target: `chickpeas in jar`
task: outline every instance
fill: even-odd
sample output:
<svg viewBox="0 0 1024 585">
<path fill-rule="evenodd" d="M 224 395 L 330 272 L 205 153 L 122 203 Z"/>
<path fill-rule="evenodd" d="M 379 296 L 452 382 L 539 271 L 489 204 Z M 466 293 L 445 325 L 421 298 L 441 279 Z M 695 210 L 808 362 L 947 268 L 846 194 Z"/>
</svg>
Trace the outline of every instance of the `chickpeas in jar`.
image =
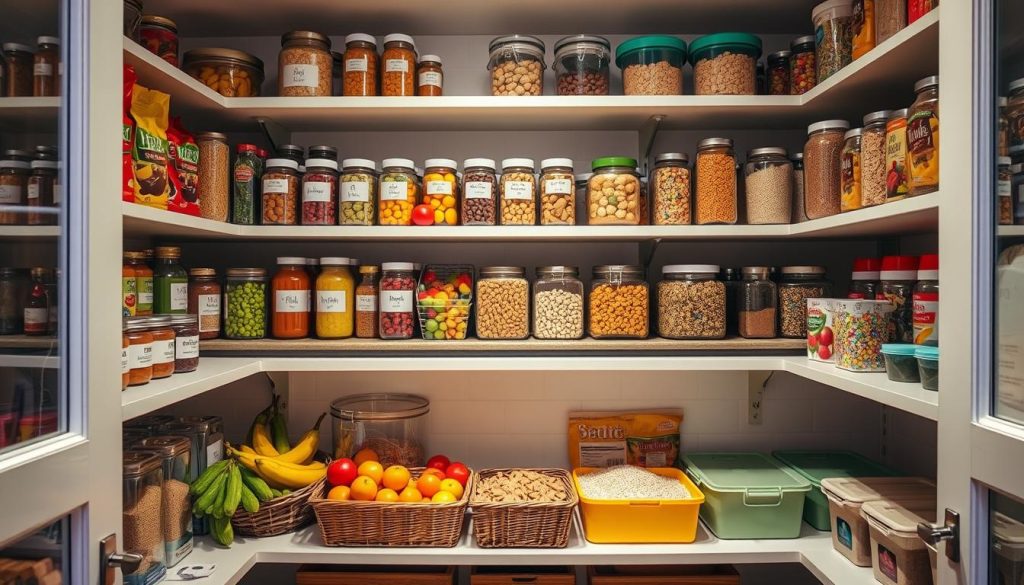
<svg viewBox="0 0 1024 585">
<path fill-rule="evenodd" d="M 536 225 L 536 194 L 537 190 L 533 159 L 523 158 L 509 158 L 502 161 L 503 170 L 500 181 L 499 188 L 501 204 L 501 225 Z"/>
<path fill-rule="evenodd" d="M 456 161 L 449 159 L 426 159 L 423 180 L 423 194 L 422 203 L 429 205 L 433 211 L 433 225 L 458 225 L 459 182 L 456 176 Z"/>
<path fill-rule="evenodd" d="M 417 55 L 414 40 L 410 36 L 402 34 L 389 34 L 384 39 L 384 50 L 381 56 L 381 96 L 412 96 L 416 94 L 415 80 Z"/>
<path fill-rule="evenodd" d="M 653 175 L 653 209 L 654 213 L 653 220 L 654 225 L 689 225 L 691 221 L 691 179 L 687 153 L 663 153 L 656 157 Z"/>
<path fill-rule="evenodd" d="M 637 163 L 635 159 L 627 157 L 603 157 L 592 161 L 593 175 L 590 179 L 588 190 L 588 223 L 593 224 L 607 224 L 640 225 L 640 183 L 636 169 Z"/>
<path fill-rule="evenodd" d="M 418 201 L 419 185 L 412 160 L 400 158 L 391 158 L 382 160 L 383 171 L 380 176 L 378 187 L 378 206 L 381 225 L 412 225 L 412 211 Z"/>
<path fill-rule="evenodd" d="M 378 96 L 378 60 L 376 40 L 372 35 L 357 33 L 352 33 L 345 38 L 345 51 L 343 57 L 343 88 L 342 92 L 344 96 Z"/>
<path fill-rule="evenodd" d="M 591 336 L 595 338 L 647 338 L 649 330 L 649 288 L 644 276 L 643 266 L 631 265 L 601 265 L 593 267 L 593 278 L 589 295 L 588 329 Z"/>
<path fill-rule="evenodd" d="M 737 187 L 737 172 L 732 140 L 727 138 L 708 138 L 698 142 L 695 170 L 696 180 L 695 223 L 699 225 L 714 224 L 735 224 L 738 220 Z"/>
<path fill-rule="evenodd" d="M 542 174 L 540 181 L 540 225 L 575 225 L 575 188 L 572 159 L 564 158 L 545 159 L 541 162 Z"/>
<path fill-rule="evenodd" d="M 497 180 L 495 176 L 495 161 L 487 158 L 471 158 L 464 161 L 462 212 L 462 225 L 496 225 L 496 208 L 495 197 Z"/>
<path fill-rule="evenodd" d="M 262 213 L 262 225 L 295 225 L 297 221 L 297 214 L 300 186 L 299 165 L 296 161 L 285 158 L 272 158 L 267 161 L 267 170 L 263 175 L 261 183 Z"/>
<path fill-rule="evenodd" d="M 581 339 L 584 334 L 584 289 L 579 277 L 579 269 L 574 266 L 541 266 L 536 269 L 536 280 L 533 286 L 533 335 L 538 339 Z"/>
<path fill-rule="evenodd" d="M 332 81 L 333 59 L 331 52 L 331 41 L 327 36 L 311 31 L 292 31 L 281 36 L 282 49 L 279 54 L 279 76 L 278 83 L 280 96 L 330 96 L 332 92 Z"/>
<path fill-rule="evenodd" d="M 488 67 L 491 72 L 491 91 L 493 96 L 536 95 L 543 95 L 543 73 L 546 67 L 544 59 L 545 45 L 538 37 L 514 34 L 493 39 L 489 45 L 490 54 Z"/>
<path fill-rule="evenodd" d="M 340 225 L 374 225 L 376 214 L 376 189 L 377 179 L 374 161 L 358 158 L 342 160 L 343 169 L 340 178 L 340 208 L 339 221 Z"/>
</svg>

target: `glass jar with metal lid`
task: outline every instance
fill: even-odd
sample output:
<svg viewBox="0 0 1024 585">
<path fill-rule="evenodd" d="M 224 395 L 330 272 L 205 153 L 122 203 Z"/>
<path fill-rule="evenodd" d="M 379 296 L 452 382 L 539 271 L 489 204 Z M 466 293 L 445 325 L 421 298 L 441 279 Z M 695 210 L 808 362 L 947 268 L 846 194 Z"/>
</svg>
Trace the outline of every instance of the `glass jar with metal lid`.
<svg viewBox="0 0 1024 585">
<path fill-rule="evenodd" d="M 742 268 L 742 279 L 739 283 L 737 304 L 739 333 L 743 338 L 776 338 L 777 291 L 775 283 L 770 279 L 770 271 L 768 267 L 753 266 Z"/>
<path fill-rule="evenodd" d="M 536 269 L 537 278 L 533 286 L 533 336 L 539 339 L 581 339 L 584 334 L 584 291 L 583 284 L 579 279 L 579 269 L 574 266 L 541 266 Z"/>
<path fill-rule="evenodd" d="M 501 225 L 536 225 L 536 195 L 537 191 L 536 178 L 534 171 L 534 160 L 527 158 L 510 158 L 502 160 L 502 172 L 499 185 L 501 215 L 500 217 Z"/>
<path fill-rule="evenodd" d="M 637 162 L 635 158 L 614 156 L 598 158 L 592 161 L 593 174 L 590 179 L 588 190 L 588 224 L 607 224 L 640 225 L 640 181 L 636 170 Z"/>
<path fill-rule="evenodd" d="M 406 34 L 387 34 L 384 39 L 384 49 L 381 56 L 381 96 L 416 96 L 416 68 L 417 54 L 414 39 Z"/>
<path fill-rule="evenodd" d="M 208 87 L 226 97 L 253 97 L 261 95 L 261 86 L 264 80 L 264 64 L 260 59 L 248 53 L 232 49 L 210 48 L 201 48 L 188 51 L 182 57 L 182 69 L 190 76 L 202 82 Z"/>
<path fill-rule="evenodd" d="M 881 110 L 867 114 L 863 118 L 863 128 L 861 136 L 860 162 L 861 172 L 861 206 L 874 206 L 885 202 L 886 196 L 886 176 L 885 157 L 886 127 L 890 110 Z"/>
<path fill-rule="evenodd" d="M 790 78 L 790 65 L 791 51 L 787 50 L 782 50 L 771 53 L 767 57 L 768 95 L 791 95 Z"/>
<path fill-rule="evenodd" d="M 766 147 L 749 150 L 745 167 L 745 189 L 747 224 L 787 224 L 791 222 L 793 173 L 791 161 L 787 157 L 786 149 L 778 147 Z"/>
<path fill-rule="evenodd" d="M 714 224 L 735 224 L 738 220 L 737 182 L 737 172 L 735 155 L 733 149 L 733 140 L 726 138 L 707 138 L 698 143 L 695 168 L 696 182 L 695 197 L 695 223 L 699 225 Z"/>
<path fill-rule="evenodd" d="M 471 158 L 465 160 L 463 166 L 463 194 L 461 215 L 463 225 L 495 225 L 496 221 L 497 209 L 495 200 L 497 181 L 495 174 L 495 160 L 485 158 Z"/>
<path fill-rule="evenodd" d="M 546 67 L 544 58 L 545 52 L 545 43 L 535 36 L 514 34 L 495 38 L 490 42 L 488 68 L 491 73 L 491 92 L 495 96 L 543 95 L 543 74 Z"/>
<path fill-rule="evenodd" d="M 909 165 L 910 195 L 917 196 L 939 190 L 939 76 L 929 76 L 918 81 L 914 86 L 917 97 L 909 109 L 907 121 L 907 144 Z"/>
<path fill-rule="evenodd" d="M 175 67 L 179 67 L 178 53 L 179 45 L 178 30 L 175 22 L 168 18 L 152 15 L 142 16 L 139 29 L 139 33 L 141 44 L 146 47 L 149 51 Z"/>
<path fill-rule="evenodd" d="M 413 161 L 408 159 L 400 158 L 389 158 L 382 161 L 383 170 L 379 178 L 378 193 L 378 210 L 381 225 L 412 225 L 412 210 L 418 202 L 419 185 Z"/>
<path fill-rule="evenodd" d="M 135 554 L 144 559 L 136 568 L 123 576 L 124 582 L 130 584 L 156 583 L 160 581 L 166 573 L 165 554 L 165 542 L 162 518 L 163 489 L 164 479 L 160 456 L 146 452 L 126 451 L 122 457 L 123 486 L 122 491 L 122 513 L 123 547 L 125 553 Z"/>
<path fill-rule="evenodd" d="M 476 287 L 475 316 L 477 337 L 481 339 L 524 339 L 530 335 L 529 284 L 525 276 L 525 268 L 510 266 L 487 266 L 479 269 Z"/>
<path fill-rule="evenodd" d="M 268 316 L 267 271 L 261 268 L 228 268 L 225 286 L 224 329 L 225 337 L 229 339 L 263 339 L 266 335 Z"/>
<path fill-rule="evenodd" d="M 591 35 L 574 35 L 557 40 L 554 46 L 554 65 L 557 78 L 557 95 L 609 95 L 609 65 L 611 53 L 611 46 L 609 41 L 603 37 Z"/>
<path fill-rule="evenodd" d="M 189 493 L 189 484 L 196 479 L 191 474 L 191 442 L 188 438 L 180 436 L 165 435 L 144 438 L 131 446 L 131 450 L 155 455 L 160 458 L 163 475 L 162 523 L 165 540 L 165 557 L 168 568 L 175 565 L 191 552 L 193 545 L 192 541 L 191 500 Z"/>
<path fill-rule="evenodd" d="M 170 325 L 175 333 L 175 354 L 174 373 L 184 373 L 196 370 L 199 362 L 199 347 L 200 333 L 198 315 L 194 314 L 185 314 L 170 316 Z"/>
<path fill-rule="evenodd" d="M 350 458 L 363 449 L 373 450 L 378 456 L 382 466 L 400 465 L 408 467 L 418 467 L 425 464 L 426 454 L 424 446 L 427 429 L 427 416 L 430 410 L 429 399 L 418 395 L 398 393 L 355 394 L 331 402 L 333 453 L 334 458 Z"/>
<path fill-rule="evenodd" d="M 644 273 L 644 267 L 637 265 L 600 265 L 594 267 L 589 298 L 588 329 L 591 336 L 595 338 L 647 338 L 649 330 L 649 289 Z"/>
<path fill-rule="evenodd" d="M 376 96 L 378 91 L 378 60 L 376 40 L 372 35 L 360 33 L 353 33 L 345 37 L 345 51 L 343 57 L 343 96 Z"/>
<path fill-rule="evenodd" d="M 692 198 L 691 193 L 691 176 L 688 157 L 687 153 L 663 153 L 656 156 L 652 180 L 653 184 L 653 224 L 658 225 L 687 225 L 691 223 Z"/>
<path fill-rule="evenodd" d="M 816 219 L 838 214 L 840 210 L 840 193 L 841 157 L 845 133 L 849 128 L 849 123 L 844 120 L 827 120 L 811 124 L 808 128 L 808 138 L 804 146 L 805 207 L 807 218 Z"/>
<path fill-rule="evenodd" d="M 862 206 L 862 176 L 861 147 L 863 128 L 855 128 L 846 132 L 844 136 L 844 144 L 841 156 L 840 175 L 841 213 L 858 209 Z"/>
<path fill-rule="evenodd" d="M 17 43 L 2 43 L 2 53 L 5 65 L 6 81 L 6 97 L 32 97 L 33 91 L 33 50 L 30 46 Z"/>
<path fill-rule="evenodd" d="M 658 332 L 661 337 L 676 339 L 720 339 L 726 336 L 726 287 L 718 278 L 720 267 L 716 265 L 665 265 L 662 270 L 662 279 L 657 286 L 658 318 Z"/>
<path fill-rule="evenodd" d="M 11 159 L 0 160 L 0 207 L 15 208 L 25 206 L 26 200 L 27 186 L 30 174 L 30 163 Z M 20 211 L 0 211 L 0 225 L 15 225 L 27 223 L 26 216 Z"/>
<path fill-rule="evenodd" d="M 575 225 L 575 202 L 576 198 L 572 159 L 566 158 L 550 158 L 541 161 L 542 172 L 539 183 L 539 191 L 540 207 L 539 212 L 541 225 Z"/>
<path fill-rule="evenodd" d="M 128 337 L 129 345 L 128 350 L 129 386 L 134 386 L 148 384 L 153 377 L 153 336 L 149 329 L 148 317 L 128 317 L 123 320 L 123 334 Z"/>
<path fill-rule="evenodd" d="M 332 78 L 333 58 L 331 54 L 331 40 L 326 36 L 317 32 L 296 30 L 288 32 L 281 37 L 281 50 L 279 54 L 278 87 L 278 96 L 330 96 L 332 89 Z"/>
<path fill-rule="evenodd" d="M 175 369 L 175 342 L 176 336 L 175 331 L 171 327 L 171 315 L 156 315 L 143 318 L 144 322 L 153 340 L 151 353 L 152 357 L 152 379 L 161 379 L 171 376 Z"/>
<path fill-rule="evenodd" d="M 343 169 L 340 178 L 340 206 L 339 221 L 340 225 L 374 225 L 376 216 L 377 194 L 377 176 L 375 163 L 370 160 L 358 158 L 343 159 L 342 165 Z"/>
<path fill-rule="evenodd" d="M 795 338 L 805 337 L 807 333 L 807 298 L 826 298 L 831 296 L 832 292 L 831 282 L 826 279 L 824 266 L 783 266 L 781 270 L 781 279 L 778 284 L 778 302 L 779 332 L 782 337 Z"/>
</svg>

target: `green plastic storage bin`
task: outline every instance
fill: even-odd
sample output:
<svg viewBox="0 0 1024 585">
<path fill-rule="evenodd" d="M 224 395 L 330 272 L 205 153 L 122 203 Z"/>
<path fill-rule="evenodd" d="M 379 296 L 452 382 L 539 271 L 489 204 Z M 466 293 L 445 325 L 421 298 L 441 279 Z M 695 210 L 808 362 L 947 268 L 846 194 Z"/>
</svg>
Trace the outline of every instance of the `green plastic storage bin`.
<svg viewBox="0 0 1024 585">
<path fill-rule="evenodd" d="M 896 471 L 852 451 L 816 451 L 780 450 L 772 453 L 773 456 L 794 470 L 812 484 L 813 488 L 808 494 L 804 504 L 803 520 L 819 531 L 831 531 L 831 526 L 828 500 L 821 489 L 821 479 L 835 477 L 889 477 L 899 475 Z"/>
<path fill-rule="evenodd" d="M 811 484 L 794 472 L 766 454 L 750 452 L 746 453 L 694 453 L 682 457 L 686 472 L 705 495 L 705 502 L 700 511 L 700 517 L 716 536 L 722 539 L 752 539 L 795 538 L 800 535 L 802 510 L 806 493 L 811 490 Z"/>
</svg>

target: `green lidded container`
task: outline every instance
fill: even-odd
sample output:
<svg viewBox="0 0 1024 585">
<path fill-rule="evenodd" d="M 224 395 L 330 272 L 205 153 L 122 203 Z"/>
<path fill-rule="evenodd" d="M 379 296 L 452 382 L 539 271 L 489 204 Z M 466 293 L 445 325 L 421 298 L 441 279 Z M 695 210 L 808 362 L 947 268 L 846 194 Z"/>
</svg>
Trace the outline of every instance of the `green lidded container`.
<svg viewBox="0 0 1024 585">
<path fill-rule="evenodd" d="M 748 539 L 795 538 L 800 535 L 801 517 L 806 493 L 812 489 L 811 484 L 792 470 L 765 454 L 754 452 L 732 453 L 692 453 L 682 457 L 686 472 L 705 495 L 705 502 L 700 511 L 700 517 L 719 539 Z"/>
<path fill-rule="evenodd" d="M 819 531 L 831 531 L 831 526 L 828 500 L 821 488 L 821 480 L 826 478 L 843 477 L 890 477 L 898 475 L 896 471 L 852 451 L 817 451 L 784 450 L 772 452 L 774 457 L 792 469 L 812 484 L 813 488 L 807 496 L 803 511 L 803 520 Z"/>
</svg>

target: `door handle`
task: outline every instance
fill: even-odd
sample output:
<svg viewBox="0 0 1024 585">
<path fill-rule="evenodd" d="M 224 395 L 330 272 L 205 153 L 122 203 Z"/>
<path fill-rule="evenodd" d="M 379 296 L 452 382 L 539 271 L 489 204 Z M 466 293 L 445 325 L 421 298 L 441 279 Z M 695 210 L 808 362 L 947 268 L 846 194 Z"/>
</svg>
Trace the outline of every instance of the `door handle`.
<svg viewBox="0 0 1024 585">
<path fill-rule="evenodd" d="M 940 542 L 945 542 L 945 554 L 952 562 L 960 563 L 959 536 L 959 514 L 947 507 L 943 524 L 933 524 L 925 522 L 919 523 L 917 527 L 917 534 L 924 542 L 933 547 L 937 547 Z"/>
<path fill-rule="evenodd" d="M 113 553 L 107 559 L 107 566 L 121 569 L 123 574 L 131 574 L 138 570 L 143 560 L 143 555 L 132 553 Z"/>
<path fill-rule="evenodd" d="M 123 575 L 131 574 L 137 571 L 144 559 L 143 555 L 132 553 L 117 553 L 117 537 L 113 533 L 100 541 L 100 565 L 103 577 L 101 581 L 102 585 L 114 585 L 117 567 L 121 569 Z"/>
</svg>

